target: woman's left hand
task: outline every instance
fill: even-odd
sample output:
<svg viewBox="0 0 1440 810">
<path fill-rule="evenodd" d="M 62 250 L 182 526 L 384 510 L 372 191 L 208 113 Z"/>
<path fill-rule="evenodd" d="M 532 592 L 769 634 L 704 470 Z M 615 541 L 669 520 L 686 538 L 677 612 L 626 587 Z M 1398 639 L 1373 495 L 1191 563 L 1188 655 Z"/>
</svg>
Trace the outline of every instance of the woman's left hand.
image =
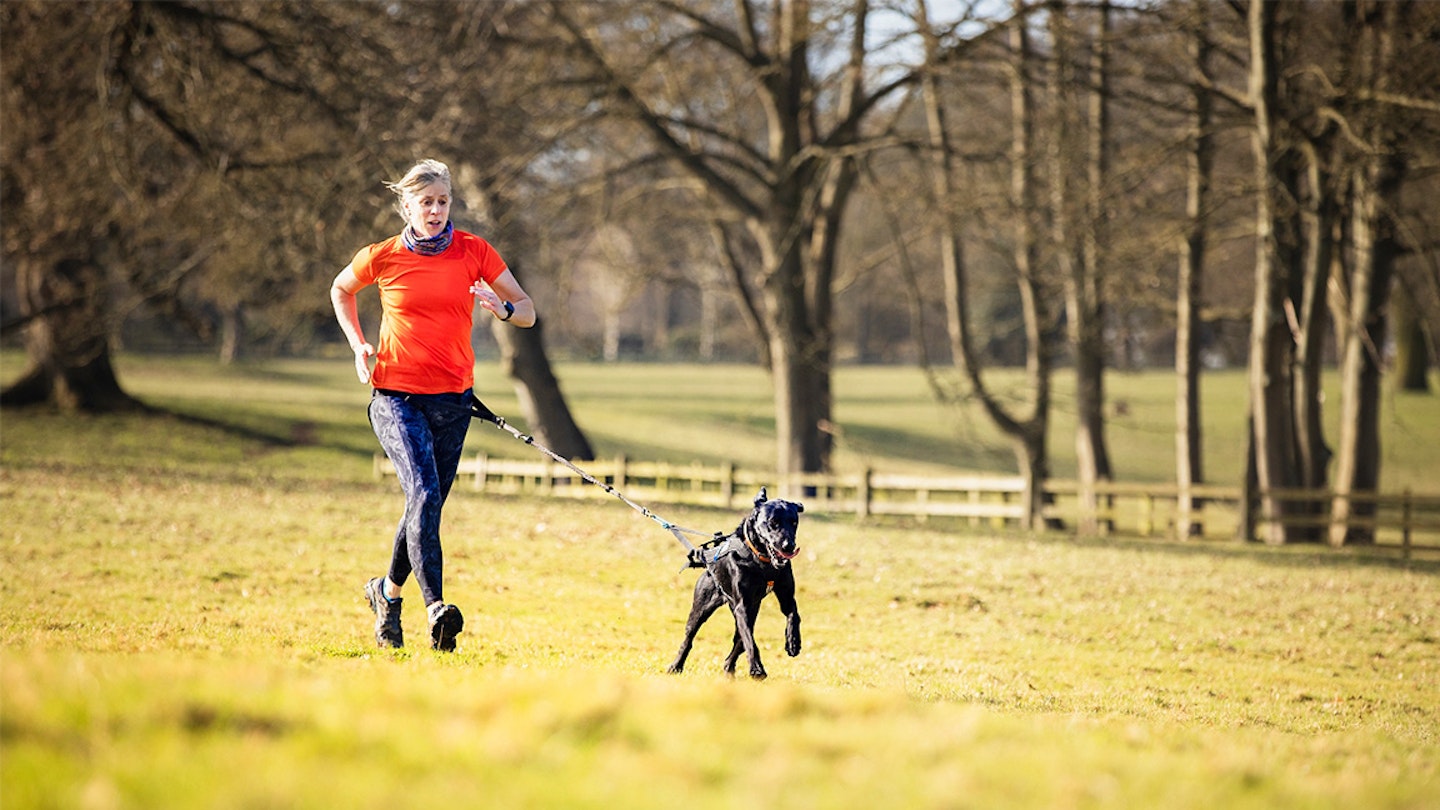
<svg viewBox="0 0 1440 810">
<path fill-rule="evenodd" d="M 525 328 L 533 326 L 536 322 L 536 314 L 534 304 L 515 279 L 511 271 L 507 269 L 488 284 L 479 280 L 471 284 L 469 291 L 481 307 L 488 311 L 496 318 L 514 327 Z"/>
<path fill-rule="evenodd" d="M 481 282 L 476 282 L 471 285 L 470 292 L 476 299 L 478 304 L 483 308 L 492 313 L 495 317 L 508 320 L 504 301 L 492 290 Z"/>
</svg>

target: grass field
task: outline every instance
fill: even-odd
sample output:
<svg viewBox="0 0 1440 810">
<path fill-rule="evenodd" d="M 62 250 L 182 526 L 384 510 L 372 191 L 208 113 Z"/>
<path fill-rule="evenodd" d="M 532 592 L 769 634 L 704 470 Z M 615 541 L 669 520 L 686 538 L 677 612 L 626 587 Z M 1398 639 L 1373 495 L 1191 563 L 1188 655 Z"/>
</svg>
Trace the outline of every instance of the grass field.
<svg viewBox="0 0 1440 810">
<path fill-rule="evenodd" d="M 123 359 L 126 387 L 175 415 L 68 418 L 8 411 L 0 415 L 0 582 L 0 806 L 8 808 L 529 807 L 735 808 L 1257 807 L 1433 808 L 1440 800 L 1440 564 L 1320 549 L 1083 540 L 874 524 L 807 511 L 797 568 L 806 649 L 794 660 L 783 655 L 779 612 L 767 601 L 757 631 L 771 679 L 730 681 L 719 672 L 730 635 L 720 614 L 702 629 L 686 675 L 668 676 L 694 579 L 672 537 L 618 503 L 480 497 L 458 489 L 446 510 L 447 596 L 467 612 L 458 653 L 374 651 L 360 583 L 381 571 L 400 503 L 394 482 L 369 479 L 374 442 L 346 364 L 288 360 L 221 371 L 200 360 Z M 769 464 L 769 391 L 760 372 L 742 368 L 562 366 L 561 376 L 579 417 L 604 455 Z M 979 427 L 930 404 L 918 375 L 894 369 L 854 369 L 837 379 L 843 462 L 886 469 L 1005 468 L 1005 450 Z M 1421 399 L 1388 405 L 1387 474 L 1421 487 L 1440 469 L 1395 431 L 1440 432 Z M 1142 427 L 1112 432 L 1139 478 L 1164 475 L 1165 429 Z M 1162 425 L 1168 377 L 1117 379 L 1137 425 Z M 739 514 L 675 508 L 665 517 L 704 530 L 733 528 Z M 477 425 L 472 440 L 500 455 L 534 452 L 500 432 Z M 492 379 L 481 393 L 498 412 L 515 414 L 514 397 Z M 410 604 L 406 629 L 413 641 L 423 634 L 423 612 Z M 0 379 L 19 371 L 7 356 Z"/>
</svg>

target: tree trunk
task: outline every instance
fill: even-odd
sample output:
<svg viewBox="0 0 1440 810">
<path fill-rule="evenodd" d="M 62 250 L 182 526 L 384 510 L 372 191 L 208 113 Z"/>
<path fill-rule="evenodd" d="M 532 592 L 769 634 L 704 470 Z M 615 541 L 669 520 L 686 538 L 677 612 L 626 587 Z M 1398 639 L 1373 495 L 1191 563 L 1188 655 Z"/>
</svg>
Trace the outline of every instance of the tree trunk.
<svg viewBox="0 0 1440 810">
<path fill-rule="evenodd" d="M 1385 312 L 1397 246 L 1389 235 L 1386 208 L 1395 202 L 1399 176 L 1387 170 L 1370 170 L 1357 179 L 1353 232 L 1355 259 L 1351 280 L 1349 339 L 1342 350 L 1340 373 L 1341 413 L 1330 536 L 1330 545 L 1373 541 L 1373 531 L 1348 525 L 1351 520 L 1373 515 L 1374 504 L 1352 502 L 1351 494 L 1373 492 L 1378 488 L 1380 471 L 1380 439 L 1379 422 L 1382 364 L 1378 351 L 1385 338 Z"/>
<path fill-rule="evenodd" d="M 788 339 L 781 337 L 772 343 L 771 362 L 777 424 L 777 471 L 783 475 L 823 471 L 828 456 L 821 442 L 822 433 L 816 428 L 827 420 L 829 395 L 827 384 L 829 377 L 828 368 L 817 367 L 814 360 L 807 360 L 803 351 L 797 351 Z"/>
<path fill-rule="evenodd" d="M 490 329 L 500 348 L 503 368 L 514 382 L 516 395 L 530 431 L 537 441 L 564 457 L 573 460 L 594 459 L 594 450 L 573 416 L 549 361 L 543 338 L 543 314 L 530 329 L 518 328 L 491 318 Z M 518 257 L 537 255 L 539 250 L 532 233 L 511 214 L 513 207 L 503 193 L 477 182 L 460 190 L 462 197 L 484 201 L 491 217 L 508 235 L 506 253 L 513 257 L 506 262 L 523 286 L 524 279 L 517 267 L 524 260 Z"/>
<path fill-rule="evenodd" d="M 543 321 L 538 320 L 530 329 L 518 329 L 495 320 L 490 328 L 501 349 L 503 368 L 515 382 L 515 389 L 521 409 L 531 433 L 540 444 L 571 460 L 586 460 L 595 458 L 594 450 L 574 419 L 551 367 L 543 343 Z"/>
<path fill-rule="evenodd" d="M 1292 451 L 1295 440 L 1291 411 L 1293 383 L 1290 376 L 1293 344 L 1285 312 L 1288 264 L 1281 257 L 1277 237 L 1277 198 L 1282 157 L 1276 130 L 1277 78 L 1275 64 L 1275 25 L 1278 3 L 1254 2 L 1249 7 L 1250 59 L 1250 96 L 1256 122 L 1252 132 L 1257 188 L 1255 287 L 1250 339 L 1249 390 L 1258 498 L 1258 518 L 1263 524 L 1262 538 L 1269 543 L 1285 543 L 1289 535 L 1283 522 L 1287 513 L 1286 504 L 1274 493 L 1297 485 Z"/>
<path fill-rule="evenodd" d="M 622 333 L 624 321 L 622 317 L 623 307 L 613 306 L 607 302 L 603 307 L 602 358 L 605 362 L 617 362 L 620 358 Z"/>
<path fill-rule="evenodd" d="M 239 358 L 244 342 L 244 324 L 243 307 L 238 304 L 223 306 L 221 313 L 221 335 L 219 357 L 220 365 L 230 366 Z"/>
<path fill-rule="evenodd" d="M 1027 347 L 1026 380 L 1033 397 L 1030 417 L 1019 421 L 1006 431 L 1022 464 L 1021 473 L 1026 476 L 1026 501 L 1023 528 L 1037 531 L 1045 526 L 1043 485 L 1048 472 L 1047 440 L 1050 393 L 1051 352 L 1046 335 L 1048 323 L 1038 273 L 1038 227 L 1035 222 L 1037 207 L 1032 162 L 1034 151 L 1033 100 L 1028 72 L 1032 58 L 1022 0 L 1015 0 L 1016 18 L 1011 28 L 1015 62 L 1011 78 L 1012 124 L 1011 168 L 1011 203 L 1016 213 L 1017 230 L 1013 257 L 1017 275 Z"/>
<path fill-rule="evenodd" d="M 1395 348 L 1393 376 L 1393 388 L 1398 391 L 1420 393 L 1428 393 L 1430 389 L 1428 376 L 1431 364 L 1427 335 L 1419 308 L 1413 295 L 1404 283 L 1397 282 L 1392 294 L 1391 316 L 1393 339 Z"/>
<path fill-rule="evenodd" d="M 1207 215 L 1215 148 L 1211 129 L 1213 102 L 1206 84 L 1210 81 L 1212 48 L 1209 38 L 1206 0 L 1197 0 L 1192 7 L 1196 17 L 1190 41 L 1191 57 L 1199 81 L 1191 87 L 1193 114 L 1187 139 L 1186 230 L 1180 244 L 1179 272 L 1177 282 L 1176 395 L 1176 473 L 1179 492 L 1177 506 L 1177 533 L 1183 539 L 1200 535 L 1203 526 L 1194 516 L 1204 503 L 1193 495 L 1193 487 L 1204 483 L 1202 456 L 1202 427 L 1200 401 L 1200 348 L 1198 339 L 1199 311 L 1202 298 L 1207 238 Z"/>
<path fill-rule="evenodd" d="M 1332 267 L 1332 248 L 1336 206 L 1317 149 L 1308 147 L 1306 179 L 1295 196 L 1301 205 L 1300 216 L 1302 246 L 1297 261 L 1299 265 L 1298 306 L 1287 305 L 1295 347 L 1294 360 L 1293 419 L 1296 435 L 1295 459 L 1297 483 L 1302 488 L 1320 490 L 1326 486 L 1328 465 L 1332 454 L 1323 436 L 1321 379 L 1323 342 L 1328 328 L 1326 290 Z M 1314 502 L 1293 504 L 1294 511 L 1317 517 L 1324 516 L 1327 504 Z M 1318 528 L 1301 527 L 1292 531 L 1289 539 L 1319 542 L 1322 534 Z"/>
<path fill-rule="evenodd" d="M 830 436 L 819 428 L 829 423 L 831 410 L 831 377 L 829 336 L 814 329 L 815 309 L 805 287 L 804 257 L 795 238 L 785 243 L 781 234 L 768 234 L 763 247 L 767 267 L 775 267 L 763 296 L 770 326 L 768 351 L 774 392 L 777 441 L 777 472 L 784 476 L 796 473 L 821 472 L 829 467 Z M 810 228 L 798 225 L 795 230 L 804 231 Z"/>
<path fill-rule="evenodd" d="M 68 413 L 131 410 L 144 407 L 121 389 L 112 366 L 109 322 L 103 307 L 112 297 L 106 294 L 106 275 L 94 261 L 70 258 L 58 261 L 48 269 L 32 258 L 17 262 L 17 283 L 22 320 L 26 320 L 25 341 L 30 367 L 0 395 L 0 404 L 7 406 L 47 405 Z"/>
<path fill-rule="evenodd" d="M 1329 540 L 1332 545 L 1374 542 L 1373 530 L 1350 524 L 1353 519 L 1373 516 L 1375 504 L 1354 502 L 1352 494 L 1376 492 L 1380 476 L 1381 347 L 1385 346 L 1388 299 L 1400 249 L 1394 212 L 1399 211 L 1402 182 L 1406 168 L 1404 152 L 1396 147 L 1396 133 L 1384 115 L 1370 118 L 1360 132 L 1370 147 L 1363 163 L 1353 174 L 1351 215 L 1352 263 L 1346 343 L 1341 348 L 1341 419 Z M 1397 2 L 1355 8 L 1359 25 L 1358 47 L 1360 83 L 1364 89 L 1378 95 L 1386 92 L 1394 58 L 1394 38 L 1412 4 Z"/>
<path fill-rule="evenodd" d="M 713 362 L 716 358 L 716 346 L 719 321 L 720 296 L 712 284 L 706 283 L 700 287 L 700 311 L 698 355 L 702 362 Z"/>
<path fill-rule="evenodd" d="M 1095 490 L 1098 482 L 1112 479 L 1112 469 L 1105 436 L 1105 373 L 1103 266 L 1106 241 L 1106 209 L 1103 197 L 1108 172 L 1107 145 L 1109 137 L 1108 93 L 1110 14 L 1108 3 L 1100 3 L 1099 22 L 1092 47 L 1088 120 L 1085 127 L 1089 145 L 1084 156 L 1086 175 L 1084 230 L 1079 236 L 1081 249 L 1066 276 L 1068 321 L 1075 362 L 1077 423 L 1075 441 L 1082 516 L 1081 530 L 1090 534 L 1108 530 L 1112 522 L 1096 520 L 1100 505 Z M 1056 56 L 1061 65 L 1068 63 L 1072 50 L 1067 32 L 1064 49 L 1056 42 Z M 1055 246 L 1061 255 L 1069 255 L 1067 243 L 1063 240 Z M 1068 88 L 1056 103 L 1068 110 Z M 1057 209 L 1054 221 L 1061 222 L 1071 218 Z M 1071 82 L 1062 70 L 1060 85 L 1067 88 Z M 1065 211 L 1073 210 L 1071 202 L 1059 199 Z M 1054 178 L 1060 178 L 1063 167 L 1058 167 Z M 1069 154 L 1080 155 L 1078 147 Z"/>
</svg>

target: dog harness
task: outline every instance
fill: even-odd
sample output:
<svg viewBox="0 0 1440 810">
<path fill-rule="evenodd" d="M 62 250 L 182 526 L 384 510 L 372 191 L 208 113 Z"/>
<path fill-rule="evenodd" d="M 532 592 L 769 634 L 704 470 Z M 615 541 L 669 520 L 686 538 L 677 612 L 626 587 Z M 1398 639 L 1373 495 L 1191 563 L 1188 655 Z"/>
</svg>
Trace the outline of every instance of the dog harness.
<svg viewBox="0 0 1440 810">
<path fill-rule="evenodd" d="M 720 532 L 715 532 L 712 540 L 704 543 L 698 547 L 690 549 L 687 555 L 687 568 L 705 568 L 722 558 L 733 550 L 728 541 L 728 536 Z"/>
<path fill-rule="evenodd" d="M 731 537 L 716 531 L 713 539 L 690 551 L 687 557 L 688 563 L 687 567 L 706 567 L 734 551 L 734 547 L 729 541 Z M 757 560 L 766 565 L 773 565 L 773 558 L 761 552 L 749 538 L 743 525 L 737 533 L 741 541 Z"/>
<path fill-rule="evenodd" d="M 733 545 L 729 542 L 730 537 L 716 531 L 714 539 L 689 552 L 687 559 L 687 568 L 706 568 L 735 550 Z M 742 540 L 755 556 L 763 562 L 769 565 L 769 559 L 760 554 L 748 540 L 744 539 L 742 530 Z M 766 593 L 772 592 L 774 587 L 774 580 L 766 580 Z"/>
</svg>

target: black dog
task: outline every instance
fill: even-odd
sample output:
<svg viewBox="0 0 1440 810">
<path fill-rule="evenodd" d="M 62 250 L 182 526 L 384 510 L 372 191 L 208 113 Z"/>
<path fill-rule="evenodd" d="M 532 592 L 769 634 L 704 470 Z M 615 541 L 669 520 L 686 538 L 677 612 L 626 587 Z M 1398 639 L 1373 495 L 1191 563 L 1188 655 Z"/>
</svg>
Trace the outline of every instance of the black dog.
<svg viewBox="0 0 1440 810">
<path fill-rule="evenodd" d="M 798 551 L 796 536 L 802 505 L 784 500 L 768 501 L 763 487 L 755 501 L 755 508 L 730 535 L 716 540 L 690 553 L 690 566 L 705 568 L 695 586 L 693 602 L 678 655 L 667 671 L 681 673 L 698 629 L 722 604 L 728 604 L 733 614 L 736 628 L 732 648 L 724 662 L 724 671 L 732 676 L 741 650 L 748 656 L 751 678 L 764 679 L 766 674 L 752 633 L 761 601 L 772 589 L 786 618 L 785 647 L 788 656 L 797 656 L 801 648 L 800 620 L 795 597 L 795 580 L 790 561 Z"/>
</svg>

